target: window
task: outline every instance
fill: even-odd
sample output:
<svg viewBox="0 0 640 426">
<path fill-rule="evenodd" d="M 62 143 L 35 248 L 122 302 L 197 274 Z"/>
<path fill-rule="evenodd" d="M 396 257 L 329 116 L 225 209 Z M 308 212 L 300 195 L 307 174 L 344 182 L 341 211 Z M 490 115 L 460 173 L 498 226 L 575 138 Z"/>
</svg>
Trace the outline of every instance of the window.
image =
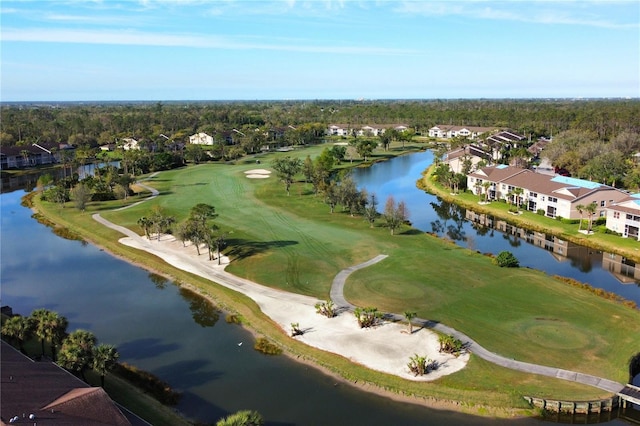
<svg viewBox="0 0 640 426">
<path fill-rule="evenodd" d="M 605 202 L 606 204 L 605 200 L 603 200 L 600 202 L 600 206 L 603 207 L 605 207 Z"/>
<path fill-rule="evenodd" d="M 556 203 L 558 201 L 556 197 L 550 197 L 549 196 L 548 201 L 552 203 Z"/>
<path fill-rule="evenodd" d="M 537 196 L 538 194 L 534 192 L 530 192 L 529 195 L 532 198 L 537 198 Z"/>
<path fill-rule="evenodd" d="M 620 212 L 614 212 L 613 215 L 614 219 L 619 219 L 620 217 Z"/>
</svg>

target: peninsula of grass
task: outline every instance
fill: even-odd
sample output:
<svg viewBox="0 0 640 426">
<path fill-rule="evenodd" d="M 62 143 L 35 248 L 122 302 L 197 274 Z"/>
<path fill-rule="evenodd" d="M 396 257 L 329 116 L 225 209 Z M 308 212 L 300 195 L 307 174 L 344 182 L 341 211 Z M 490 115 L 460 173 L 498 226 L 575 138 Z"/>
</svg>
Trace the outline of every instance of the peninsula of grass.
<svg viewBox="0 0 640 426">
<path fill-rule="evenodd" d="M 296 341 L 261 313 L 255 303 L 244 296 L 203 279 L 171 267 L 155 256 L 120 245 L 118 233 L 96 225 L 90 215 L 98 211 L 109 220 L 142 233 L 136 222 L 156 204 L 179 221 L 185 219 L 194 204 L 203 203 L 214 205 L 219 216 L 215 222 L 230 233 L 225 254 L 231 258 L 228 272 L 277 288 L 328 300 L 331 281 L 340 270 L 382 254 L 390 256 L 378 264 L 355 273 L 348 279 L 345 294 L 348 300 L 359 306 L 376 306 L 379 310 L 400 313 L 412 309 L 422 318 L 438 321 L 462 331 L 493 352 L 523 361 L 563 368 L 603 377 L 625 383 L 628 379 L 628 362 L 640 345 L 640 312 L 562 283 L 537 271 L 526 269 L 503 269 L 492 264 L 491 259 L 407 227 L 393 236 L 378 222 L 372 229 L 361 216 L 350 216 L 339 208 L 333 213 L 302 179 L 292 185 L 290 197 L 275 176 L 265 179 L 247 179 L 244 172 L 257 167 L 268 169 L 270 161 L 278 155 L 316 156 L 323 150 L 321 146 L 285 153 L 273 153 L 260 157 L 262 163 L 256 167 L 255 159 L 239 161 L 235 164 L 204 164 L 160 173 L 145 183 L 160 190 L 160 196 L 124 211 L 112 211 L 120 202 L 104 203 L 81 212 L 36 200 L 36 207 L 52 221 L 70 228 L 92 242 L 147 268 L 172 277 L 177 282 L 194 287 L 217 302 L 220 307 L 241 316 L 244 324 L 260 336 L 266 336 L 283 348 L 288 355 L 313 363 L 353 383 L 375 385 L 366 389 L 382 390 L 393 395 L 417 397 L 416 401 L 456 401 L 456 409 L 467 412 L 505 415 L 529 413 L 523 395 L 569 400 L 587 400 L 608 396 L 605 391 L 556 379 L 513 371 L 490 364 L 474 356 L 462 371 L 429 383 L 413 382 L 363 368 L 341 357 L 312 348 Z"/>
</svg>

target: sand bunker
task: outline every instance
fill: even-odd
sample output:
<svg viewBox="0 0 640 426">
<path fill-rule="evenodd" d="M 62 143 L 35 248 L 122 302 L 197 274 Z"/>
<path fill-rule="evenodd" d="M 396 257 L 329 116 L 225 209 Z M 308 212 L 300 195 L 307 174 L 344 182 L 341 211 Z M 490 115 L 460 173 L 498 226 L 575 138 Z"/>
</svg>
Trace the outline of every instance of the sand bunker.
<svg viewBox="0 0 640 426">
<path fill-rule="evenodd" d="M 407 324 L 388 323 L 369 329 L 360 329 L 353 314 L 346 312 L 330 319 L 316 313 L 315 304 L 320 301 L 314 298 L 267 287 L 232 275 L 223 270 L 230 260 L 223 256 L 219 266 L 217 260 L 209 261 L 206 249 L 202 249 L 199 256 L 194 245 L 188 243 L 186 247 L 172 236 L 166 235 L 159 240 L 150 241 L 143 237 L 123 238 L 119 241 L 126 245 L 148 251 L 160 257 L 177 268 L 193 273 L 240 292 L 255 300 L 264 313 L 278 323 L 285 332 L 289 334 L 292 323 L 297 323 L 305 333 L 297 339 L 311 346 L 341 355 L 354 362 L 375 370 L 395 375 L 409 380 L 430 381 L 463 369 L 469 359 L 469 353 L 456 357 L 438 352 L 439 344 L 437 334 L 426 329 L 415 330 L 409 335 Z M 427 375 L 415 377 L 409 370 L 407 366 L 410 357 L 417 354 L 426 357 L 438 363 L 438 368 Z"/>
<path fill-rule="evenodd" d="M 247 178 L 258 179 L 268 178 L 270 176 L 271 172 L 271 171 L 264 169 L 255 169 L 247 171 L 244 172 Z"/>
</svg>

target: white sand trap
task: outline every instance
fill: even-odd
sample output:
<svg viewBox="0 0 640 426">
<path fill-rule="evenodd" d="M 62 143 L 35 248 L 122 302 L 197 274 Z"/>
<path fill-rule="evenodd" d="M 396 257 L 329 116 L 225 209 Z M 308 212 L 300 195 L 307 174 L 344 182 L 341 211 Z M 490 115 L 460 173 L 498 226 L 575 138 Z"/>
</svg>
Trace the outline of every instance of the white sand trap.
<svg viewBox="0 0 640 426">
<path fill-rule="evenodd" d="M 172 236 L 167 235 L 157 240 L 150 241 L 143 237 L 127 237 L 120 240 L 123 244 L 150 252 L 162 258 L 168 263 L 183 270 L 196 274 L 242 293 L 255 300 L 265 314 L 278 323 L 285 333 L 290 334 L 292 323 L 298 323 L 304 334 L 295 338 L 311 346 L 341 355 L 355 362 L 371 369 L 395 375 L 409 380 L 430 381 L 463 369 L 469 359 L 469 354 L 464 354 L 458 357 L 438 352 L 439 344 L 437 334 L 427 329 L 414 330 L 412 334 L 408 335 L 408 326 L 404 324 L 388 323 L 369 329 L 360 329 L 353 313 L 344 312 L 334 318 L 327 318 L 315 312 L 315 304 L 320 301 L 314 298 L 270 288 L 232 275 L 223 270 L 230 260 L 222 256 L 220 266 L 217 260 L 209 261 L 206 249 L 202 249 L 199 257 L 195 247 L 190 243 L 186 247 Z M 407 367 L 410 358 L 416 354 L 437 361 L 439 368 L 423 376 L 414 376 Z"/>
<path fill-rule="evenodd" d="M 247 178 L 260 179 L 267 178 L 270 176 L 271 172 L 270 170 L 262 169 L 252 169 L 254 170 L 249 170 L 244 172 Z"/>
</svg>

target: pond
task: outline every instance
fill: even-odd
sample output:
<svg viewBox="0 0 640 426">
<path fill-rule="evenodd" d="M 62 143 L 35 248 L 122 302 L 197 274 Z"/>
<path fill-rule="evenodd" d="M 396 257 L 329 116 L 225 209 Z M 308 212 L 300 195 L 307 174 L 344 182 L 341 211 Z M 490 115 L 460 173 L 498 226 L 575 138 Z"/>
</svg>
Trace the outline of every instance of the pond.
<svg viewBox="0 0 640 426">
<path fill-rule="evenodd" d="M 617 294 L 640 305 L 640 268 L 633 262 L 620 256 L 595 250 L 539 233 L 533 233 L 512 226 L 503 221 L 476 214 L 417 188 L 416 183 L 423 171 L 431 165 L 434 157 L 430 151 L 397 157 L 392 161 L 379 163 L 372 167 L 355 169 L 353 175 L 356 184 L 370 193 L 375 193 L 379 201 L 379 209 L 383 207 L 388 196 L 392 195 L 396 202 L 404 201 L 409 211 L 409 219 L 414 227 L 425 232 L 431 232 L 454 241 L 460 246 L 486 253 L 496 254 L 504 250 L 511 251 L 517 258 L 522 266 L 542 270 L 551 275 L 565 276 Z"/>
</svg>

